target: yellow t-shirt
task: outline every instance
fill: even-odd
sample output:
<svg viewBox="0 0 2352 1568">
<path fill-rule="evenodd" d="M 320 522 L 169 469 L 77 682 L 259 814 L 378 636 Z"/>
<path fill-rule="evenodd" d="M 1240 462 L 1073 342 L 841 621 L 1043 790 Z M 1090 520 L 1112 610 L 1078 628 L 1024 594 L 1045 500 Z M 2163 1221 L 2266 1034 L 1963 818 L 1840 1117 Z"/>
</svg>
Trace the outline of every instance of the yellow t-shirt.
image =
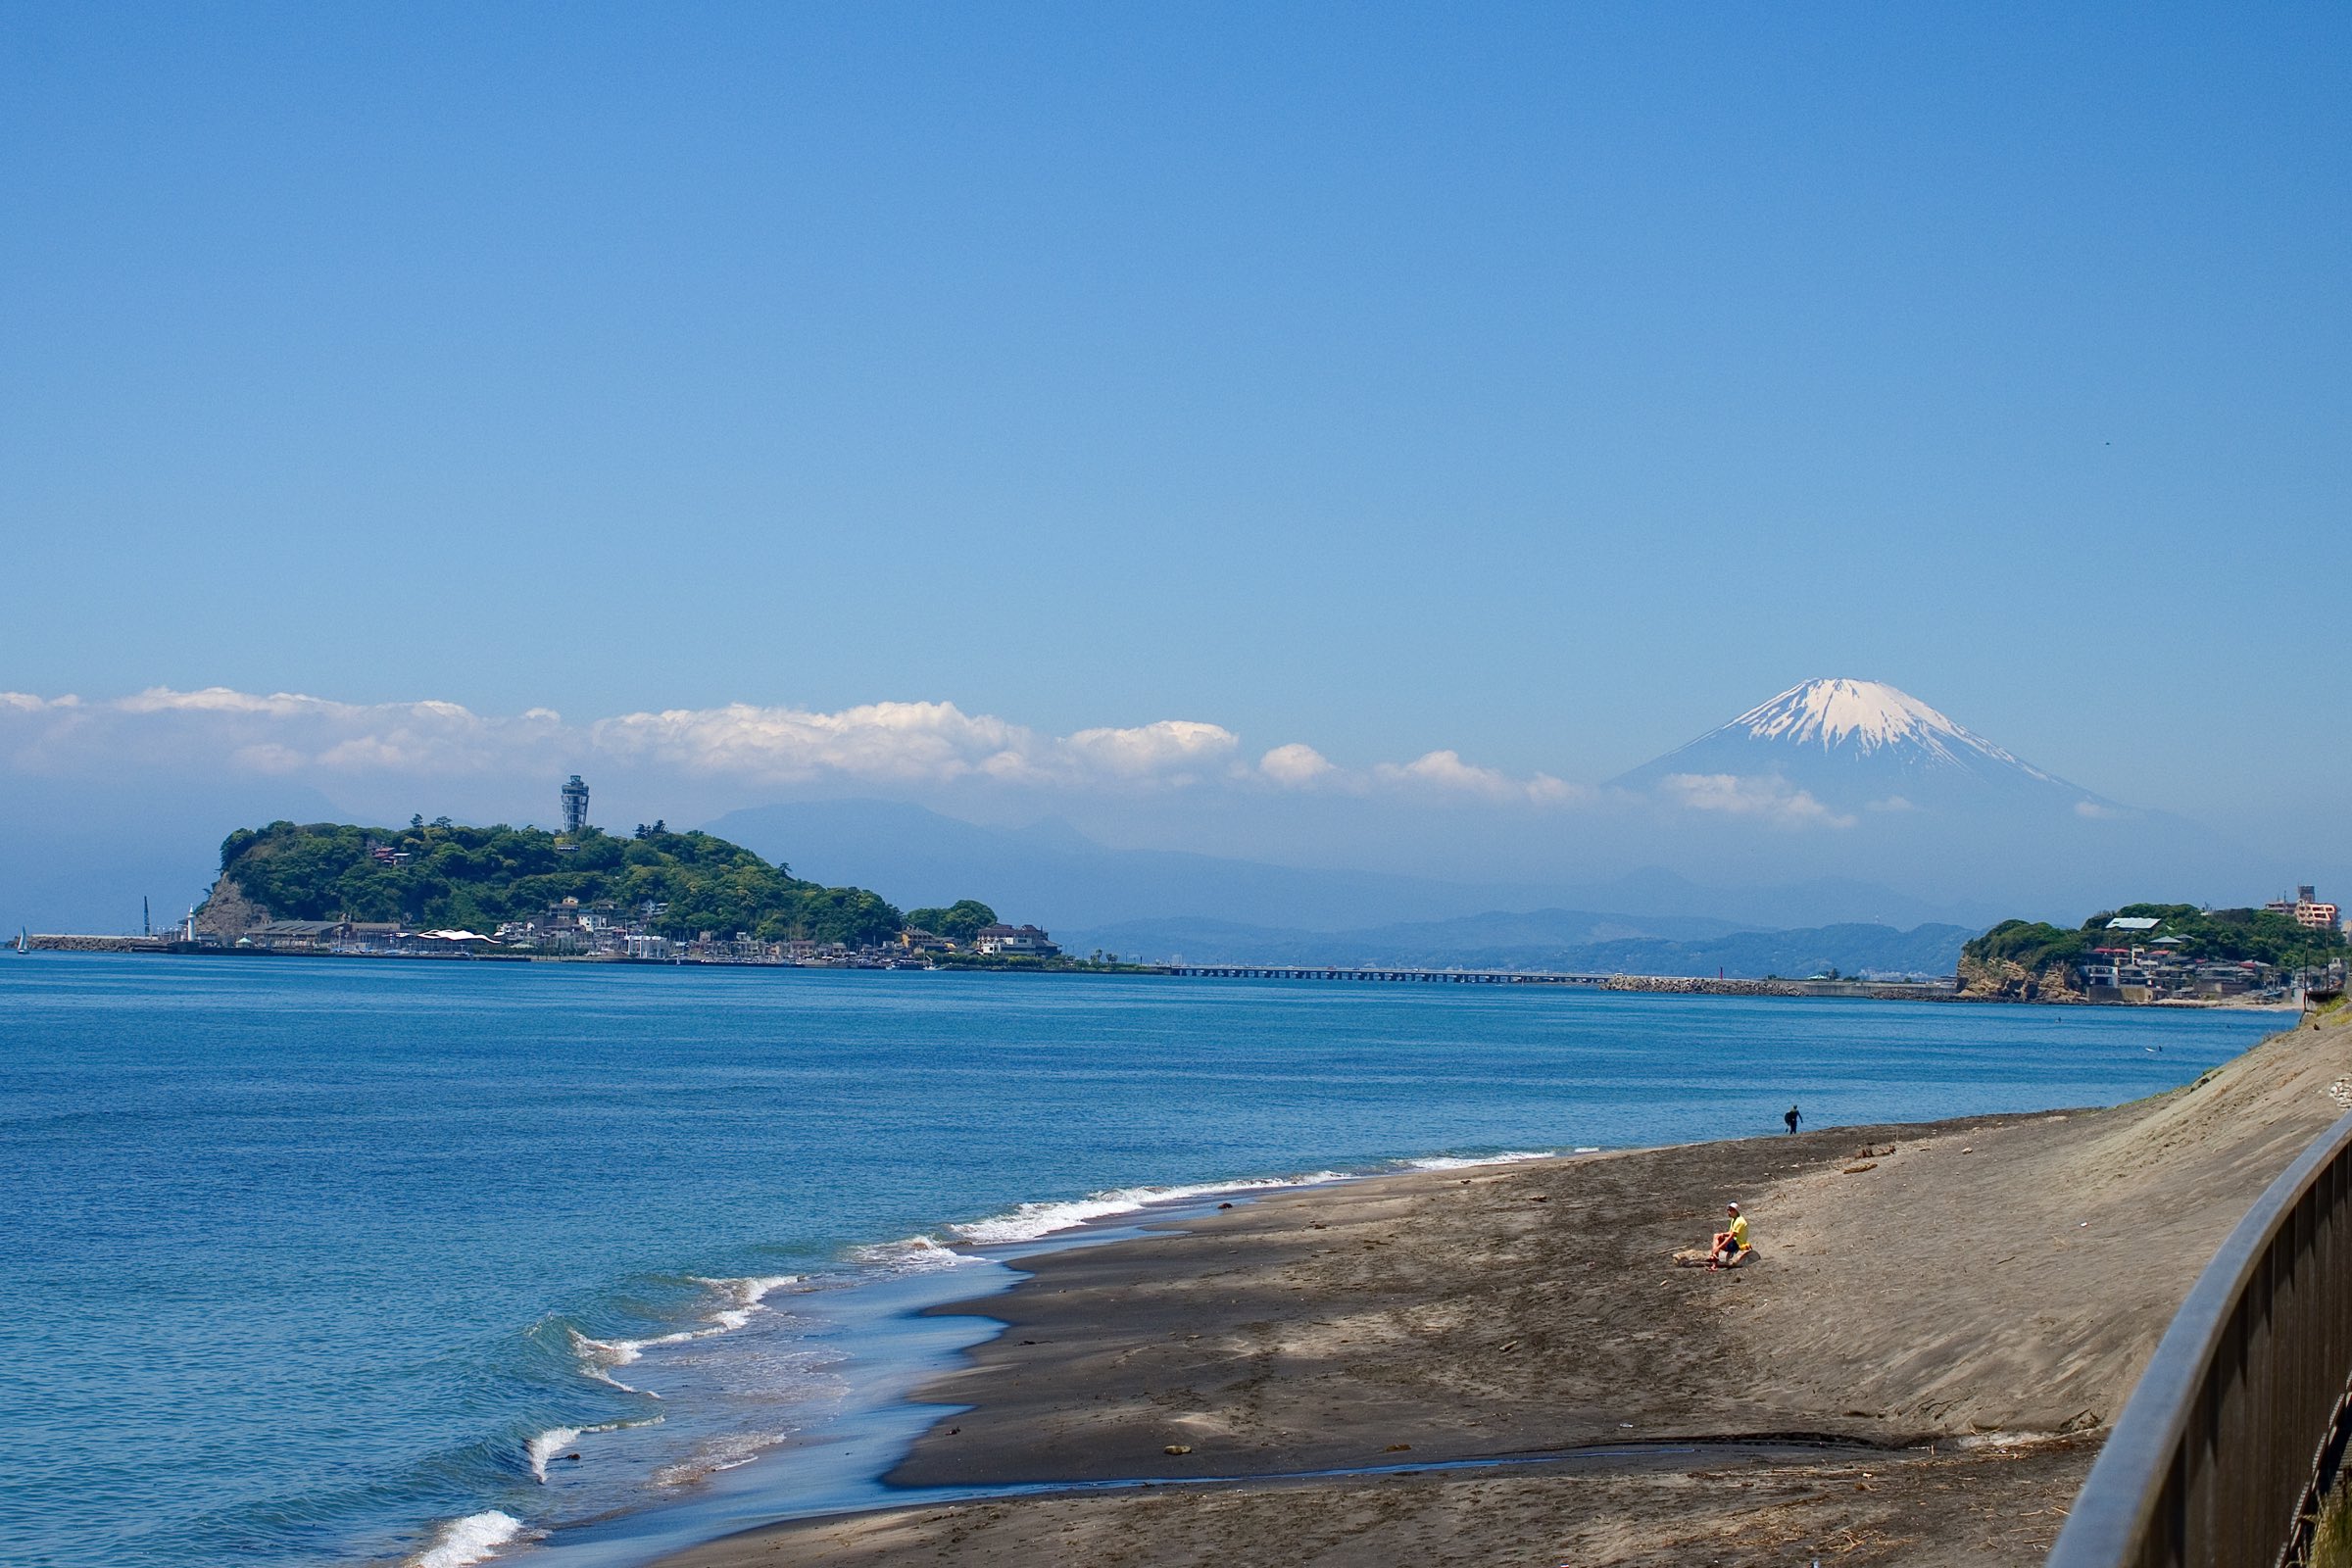
<svg viewBox="0 0 2352 1568">
<path fill-rule="evenodd" d="M 1728 1228 L 1728 1233 L 1739 1251 L 1743 1251 L 1749 1250 L 1748 1225 L 1745 1215 L 1734 1215 Z"/>
</svg>

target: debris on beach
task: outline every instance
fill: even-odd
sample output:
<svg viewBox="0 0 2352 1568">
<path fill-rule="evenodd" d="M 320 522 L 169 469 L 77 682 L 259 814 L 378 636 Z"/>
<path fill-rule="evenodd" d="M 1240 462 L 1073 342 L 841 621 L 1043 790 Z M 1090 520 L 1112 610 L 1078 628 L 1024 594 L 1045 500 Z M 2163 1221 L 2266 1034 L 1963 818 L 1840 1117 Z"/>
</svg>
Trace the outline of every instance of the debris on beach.
<svg viewBox="0 0 2352 1568">
<path fill-rule="evenodd" d="M 1163 1446 L 1163 1453 L 1173 1456 L 1187 1455 L 1194 1451 L 1191 1445 L 1172 1444 Z"/>
<path fill-rule="evenodd" d="M 1877 1169 L 1879 1164 L 1874 1160 L 1866 1160 L 1843 1168 L 1841 1174 L 1858 1174 Z"/>
</svg>

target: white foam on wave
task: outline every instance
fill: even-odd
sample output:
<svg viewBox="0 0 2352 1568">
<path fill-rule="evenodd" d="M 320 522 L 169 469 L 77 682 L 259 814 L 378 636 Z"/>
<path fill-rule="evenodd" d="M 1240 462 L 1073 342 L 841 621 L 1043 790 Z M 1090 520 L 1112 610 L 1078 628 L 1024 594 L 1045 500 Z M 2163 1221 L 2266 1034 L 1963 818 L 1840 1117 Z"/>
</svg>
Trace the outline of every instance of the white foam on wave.
<svg viewBox="0 0 2352 1568">
<path fill-rule="evenodd" d="M 544 1485 L 547 1479 L 545 1466 L 558 1450 L 580 1437 L 587 1429 L 575 1427 L 555 1427 L 542 1432 L 531 1439 L 526 1446 L 527 1461 L 535 1480 Z"/>
<path fill-rule="evenodd" d="M 788 1438 L 790 1433 L 744 1433 L 718 1440 L 706 1446 L 691 1457 L 658 1469 L 651 1478 L 655 1486 L 666 1489 L 694 1484 L 713 1474 L 743 1465 Z"/>
<path fill-rule="evenodd" d="M 800 1282 L 799 1274 L 716 1279 L 690 1276 L 691 1282 L 713 1294 L 717 1304 L 695 1328 L 640 1339 L 600 1340 L 568 1327 L 567 1334 L 583 1374 L 626 1392 L 658 1398 L 662 1396 L 624 1383 L 611 1375 L 612 1368 L 637 1362 L 647 1348 L 684 1344 L 722 1335 L 741 1328 L 762 1308 L 766 1298 L 775 1291 Z"/>
<path fill-rule="evenodd" d="M 544 1486 L 547 1481 L 547 1463 L 561 1451 L 581 1437 L 661 1424 L 664 1418 L 657 1416 L 644 1420 L 611 1422 L 585 1427 L 561 1426 L 548 1429 L 533 1437 L 526 1446 L 526 1456 L 533 1478 Z"/>
<path fill-rule="evenodd" d="M 496 1553 L 497 1548 L 524 1534 L 525 1528 L 521 1520 L 501 1510 L 491 1510 L 453 1520 L 443 1525 L 430 1544 L 411 1560 L 411 1568 L 462 1568 L 487 1560 Z"/>
<path fill-rule="evenodd" d="M 576 1328 L 566 1326 L 566 1331 L 574 1356 L 585 1375 L 622 1392 L 658 1399 L 663 1397 L 659 1393 L 629 1384 L 612 1375 L 612 1367 L 629 1364 L 640 1358 L 644 1341 L 603 1341 L 583 1334 Z"/>
<path fill-rule="evenodd" d="M 1098 1220 L 1183 1200 L 1306 1185 L 1343 1179 L 1341 1172 L 1323 1171 L 1300 1176 L 1159 1187 L 1140 1187 L 1101 1192 L 1076 1200 L 1023 1203 L 1004 1214 L 948 1228 L 961 1241 L 981 1245 L 1024 1242 Z"/>
<path fill-rule="evenodd" d="M 952 1249 L 929 1235 L 918 1235 L 898 1241 L 856 1248 L 849 1254 L 852 1261 L 872 1269 L 893 1273 L 920 1273 L 958 1266 L 979 1260 Z"/>
<path fill-rule="evenodd" d="M 694 1283 L 717 1293 L 729 1303 L 712 1314 L 707 1321 L 714 1332 L 725 1332 L 740 1328 L 760 1309 L 768 1294 L 800 1281 L 798 1274 L 751 1277 L 711 1279 L 692 1277 Z"/>
<path fill-rule="evenodd" d="M 1404 1169 L 1440 1171 L 1523 1162 L 1554 1157 L 1558 1151 L 1518 1151 L 1479 1156 L 1434 1156 L 1401 1161 Z"/>
</svg>

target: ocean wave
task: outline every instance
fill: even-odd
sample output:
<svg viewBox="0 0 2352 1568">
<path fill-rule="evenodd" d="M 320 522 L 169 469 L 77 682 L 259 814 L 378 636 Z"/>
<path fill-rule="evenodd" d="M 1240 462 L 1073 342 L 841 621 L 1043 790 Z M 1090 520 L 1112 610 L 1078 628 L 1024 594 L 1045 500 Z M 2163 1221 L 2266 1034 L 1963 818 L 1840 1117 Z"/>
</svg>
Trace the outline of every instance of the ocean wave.
<svg viewBox="0 0 2352 1568">
<path fill-rule="evenodd" d="M 605 1430 L 605 1428 L 555 1427 L 546 1430 L 533 1437 L 526 1446 L 526 1456 L 529 1468 L 535 1480 L 544 1485 L 547 1479 L 546 1465 L 558 1450 L 591 1430 Z"/>
<path fill-rule="evenodd" d="M 708 1445 L 691 1457 L 656 1470 L 651 1479 L 656 1488 L 670 1489 L 693 1484 L 712 1475 L 747 1463 L 790 1437 L 790 1433 L 743 1433 L 719 1440 Z"/>
<path fill-rule="evenodd" d="M 1555 1157 L 1558 1152 L 1554 1151 L 1521 1151 L 1475 1156 L 1434 1156 L 1400 1161 L 1402 1169 L 1440 1171 L 1523 1162 Z"/>
<path fill-rule="evenodd" d="M 689 1276 L 693 1283 L 716 1293 L 733 1303 L 716 1311 L 706 1321 L 717 1332 L 725 1332 L 742 1327 L 761 1306 L 766 1297 L 775 1291 L 800 1281 L 800 1275 L 776 1275 L 735 1278 L 706 1278 Z"/>
<path fill-rule="evenodd" d="M 1340 1180 L 1343 1172 L 1323 1171 L 1298 1176 L 1159 1187 L 1147 1186 L 1100 1192 L 1079 1200 L 1021 1203 L 1006 1213 L 948 1228 L 961 1241 L 981 1245 L 1024 1242 L 1098 1220 L 1181 1200 L 1292 1187 Z"/>
<path fill-rule="evenodd" d="M 575 1327 L 566 1326 L 565 1331 L 574 1356 L 583 1374 L 621 1392 L 658 1399 L 663 1396 L 658 1393 L 629 1384 L 612 1375 L 612 1367 L 631 1363 L 640 1358 L 645 1341 L 602 1341 L 584 1334 Z"/>
<path fill-rule="evenodd" d="M 491 1558 L 499 1547 L 525 1534 L 525 1526 L 518 1518 L 500 1510 L 491 1510 L 453 1520 L 443 1525 L 431 1543 L 411 1560 L 410 1568 L 463 1568 Z"/>
<path fill-rule="evenodd" d="M 645 1338 L 603 1340 L 567 1326 L 566 1333 L 583 1374 L 625 1392 L 658 1398 L 662 1396 L 613 1378 L 612 1369 L 636 1362 L 648 1348 L 684 1344 L 719 1336 L 741 1328 L 762 1307 L 767 1295 L 801 1281 L 799 1274 L 715 1279 L 688 1276 L 690 1282 L 712 1294 L 719 1304 L 701 1319 L 699 1327 Z"/>
<path fill-rule="evenodd" d="M 526 1446 L 526 1458 L 534 1479 L 544 1486 L 547 1481 L 547 1463 L 580 1437 L 661 1424 L 664 1418 L 656 1416 L 645 1420 L 617 1421 L 582 1427 L 560 1426 L 547 1429 L 533 1437 Z"/>
<path fill-rule="evenodd" d="M 855 1248 L 849 1254 L 851 1260 L 867 1268 L 890 1273 L 919 1273 L 959 1266 L 977 1260 L 927 1235 L 918 1235 L 897 1241 Z"/>
</svg>

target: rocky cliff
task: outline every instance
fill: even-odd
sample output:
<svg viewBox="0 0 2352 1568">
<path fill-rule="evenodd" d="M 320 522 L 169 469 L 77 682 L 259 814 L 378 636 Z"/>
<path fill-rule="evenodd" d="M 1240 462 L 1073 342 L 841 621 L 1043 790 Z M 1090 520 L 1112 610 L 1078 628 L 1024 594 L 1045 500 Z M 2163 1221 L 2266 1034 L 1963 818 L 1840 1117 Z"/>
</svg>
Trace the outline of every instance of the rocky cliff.
<svg viewBox="0 0 2352 1568">
<path fill-rule="evenodd" d="M 195 929 L 200 936 L 209 935 L 232 941 L 273 918 L 270 910 L 250 899 L 236 880 L 225 873 L 220 876 L 195 917 Z"/>
<path fill-rule="evenodd" d="M 1974 999 L 2054 1003 L 2085 1002 L 2086 998 L 2077 983 L 2073 965 L 2055 961 L 2036 973 L 2012 960 L 1986 960 L 1962 956 L 1958 970 L 1961 997 Z"/>
</svg>

